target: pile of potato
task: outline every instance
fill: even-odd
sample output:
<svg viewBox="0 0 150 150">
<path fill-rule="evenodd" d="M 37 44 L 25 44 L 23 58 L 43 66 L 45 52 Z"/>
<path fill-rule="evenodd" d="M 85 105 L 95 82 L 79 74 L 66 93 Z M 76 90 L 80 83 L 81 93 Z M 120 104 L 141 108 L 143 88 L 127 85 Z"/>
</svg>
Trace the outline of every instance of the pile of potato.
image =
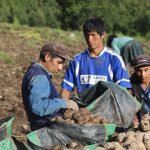
<svg viewBox="0 0 150 150">
<path fill-rule="evenodd" d="M 108 142 L 102 147 L 99 146 L 94 149 L 97 150 L 150 150 L 150 115 L 148 114 L 147 114 L 143 116 L 136 130 L 132 130 L 132 129 L 125 132 L 117 133 L 114 134 L 112 140 L 111 138 L 111 142 Z M 109 122 L 105 120 L 100 117 L 96 116 L 92 116 L 89 111 L 83 108 L 81 108 L 78 112 L 74 113 L 72 110 L 68 109 L 66 111 L 64 115 L 64 117 L 59 117 L 55 119 L 55 121 L 64 122 L 72 124 L 72 123 L 85 124 L 102 124 L 107 123 Z M 80 144 L 78 143 L 72 142 L 67 145 L 66 146 L 65 148 L 61 146 L 60 145 L 58 149 L 55 149 L 55 147 L 52 148 L 52 150 L 69 150 L 73 149 L 84 150 L 88 150 L 88 148 L 84 147 Z"/>
<path fill-rule="evenodd" d="M 119 133 L 114 136 L 113 142 L 109 142 L 103 147 L 98 147 L 94 150 L 150 150 L 150 115 L 148 114 L 147 114 L 143 116 L 140 122 L 136 132 L 131 130 L 130 130 L 126 132 Z"/>
<path fill-rule="evenodd" d="M 104 119 L 97 115 L 93 115 L 85 108 L 80 108 L 78 112 L 74 112 L 74 111 L 70 109 L 66 109 L 66 110 L 63 117 L 59 117 L 61 116 L 52 119 L 51 121 L 60 122 L 68 124 L 77 124 L 81 125 L 88 124 L 86 125 L 98 124 L 102 124 L 107 123 L 109 122 L 105 119 Z M 73 141 L 69 143 L 65 146 L 61 145 L 56 145 L 49 150 L 57 150 L 72 149 L 79 150 L 83 149 L 84 146 L 79 143 L 73 142 Z"/>
<path fill-rule="evenodd" d="M 74 123 L 82 125 L 85 124 L 91 125 L 92 124 L 102 124 L 107 123 L 109 122 L 105 119 L 104 119 L 97 115 L 94 115 L 90 114 L 90 112 L 85 108 L 80 108 L 78 112 L 74 112 L 74 111 L 70 109 L 66 109 L 66 110 L 63 117 L 57 117 L 52 120 L 58 122 L 63 122 L 69 124 L 74 124 Z"/>
</svg>

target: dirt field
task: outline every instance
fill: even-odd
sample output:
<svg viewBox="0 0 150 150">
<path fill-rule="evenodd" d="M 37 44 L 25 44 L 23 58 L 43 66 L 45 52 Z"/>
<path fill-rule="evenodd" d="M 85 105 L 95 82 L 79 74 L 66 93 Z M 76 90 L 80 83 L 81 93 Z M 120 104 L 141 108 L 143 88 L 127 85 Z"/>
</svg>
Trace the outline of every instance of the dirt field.
<svg viewBox="0 0 150 150">
<path fill-rule="evenodd" d="M 15 118 L 13 122 L 13 136 L 15 136 L 18 140 L 22 141 L 26 140 L 26 134 L 30 132 L 29 126 L 28 123 L 24 109 L 22 101 L 21 90 L 21 84 L 23 76 L 29 64 L 33 61 L 38 59 L 39 49 L 40 51 L 41 46 L 45 43 L 44 40 L 39 42 L 35 40 L 35 44 L 33 44 L 32 37 L 29 39 L 21 36 L 20 31 L 18 32 L 16 31 L 14 32 L 9 29 L 4 28 L 4 30 L 0 29 L 0 52 L 4 52 L 9 58 L 8 60 L 4 61 L 0 58 L 0 119 L 5 118 L 9 116 L 14 116 Z M 58 89 L 59 91 L 60 89 L 60 83 L 61 79 L 63 75 L 62 73 L 58 74 L 53 74 L 54 78 L 54 81 Z M 76 51 L 76 47 L 72 46 L 74 47 L 71 47 L 70 55 L 74 55 L 72 51 Z M 29 43 L 32 42 L 32 45 Z M 59 78 L 60 80 L 56 80 Z"/>
<path fill-rule="evenodd" d="M 13 124 L 13 136 L 14 136 L 19 140 L 24 141 L 26 138 L 26 134 L 30 132 L 25 112 L 23 106 L 21 94 L 21 84 L 22 78 L 30 62 L 38 58 L 38 51 L 42 45 L 43 41 L 41 42 L 36 42 L 34 46 L 30 46 L 27 39 L 21 36 L 17 32 L 13 33 L 12 31 L 10 32 L 4 30 L 0 30 L 0 51 L 2 51 L 9 55 L 15 62 L 14 64 L 12 63 L 8 63 L 0 60 L 0 118 L 4 118 L 14 114 L 15 118 Z M 58 74 L 54 76 L 56 85 L 59 90 L 60 86 L 60 81 L 56 80 L 59 76 L 63 76 Z M 73 51 L 77 49 L 77 45 L 76 47 L 72 46 L 71 56 L 73 54 L 72 50 Z M 82 49 L 82 42 L 80 48 L 78 46 L 78 49 Z M 147 47 L 147 45 L 144 46 Z M 76 53 L 78 52 L 73 52 Z"/>
<path fill-rule="evenodd" d="M 10 33 L 0 32 L 0 50 L 3 50 L 16 61 L 15 65 L 11 64 L 7 64 L 6 62 L 0 61 L 0 110 L 1 110 L 0 114 L 0 118 L 4 118 L 10 116 L 10 115 L 14 115 L 15 117 L 13 125 L 13 135 L 18 137 L 19 139 L 24 140 L 25 138 L 26 130 L 28 130 L 27 126 L 28 124 L 22 102 L 21 91 L 21 84 L 22 78 L 27 66 L 26 66 L 28 62 L 26 61 L 31 58 L 29 58 L 31 54 L 36 55 L 33 50 L 31 53 L 31 48 L 29 51 L 29 48 L 24 46 L 24 39 L 20 39 L 20 37 L 15 34 L 14 35 Z"/>
</svg>

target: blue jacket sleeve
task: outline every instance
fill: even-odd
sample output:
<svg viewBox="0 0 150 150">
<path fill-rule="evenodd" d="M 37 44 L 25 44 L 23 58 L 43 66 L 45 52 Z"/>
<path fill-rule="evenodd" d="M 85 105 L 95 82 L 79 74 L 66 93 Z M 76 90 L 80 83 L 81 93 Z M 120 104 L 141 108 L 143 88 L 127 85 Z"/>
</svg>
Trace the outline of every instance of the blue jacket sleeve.
<svg viewBox="0 0 150 150">
<path fill-rule="evenodd" d="M 65 100 L 58 98 L 51 99 L 49 98 L 50 92 L 50 88 L 51 88 L 48 80 L 46 76 L 42 75 L 37 75 L 39 76 L 34 77 L 31 81 L 29 88 L 31 88 L 28 90 L 30 90 L 28 102 L 30 107 L 30 110 L 35 114 L 41 116 L 49 115 L 57 112 L 62 108 L 66 108 L 66 104 Z"/>
</svg>

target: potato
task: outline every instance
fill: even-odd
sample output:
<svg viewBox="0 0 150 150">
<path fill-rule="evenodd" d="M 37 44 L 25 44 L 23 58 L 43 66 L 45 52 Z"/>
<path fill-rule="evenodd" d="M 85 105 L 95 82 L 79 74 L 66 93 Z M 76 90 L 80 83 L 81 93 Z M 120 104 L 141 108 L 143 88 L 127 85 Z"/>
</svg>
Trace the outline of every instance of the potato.
<svg viewBox="0 0 150 150">
<path fill-rule="evenodd" d="M 73 119 L 76 120 L 81 116 L 79 112 L 75 112 L 73 115 Z"/>
<path fill-rule="evenodd" d="M 77 123 L 81 125 L 84 124 L 84 116 L 82 116 L 78 117 L 75 121 Z"/>
<path fill-rule="evenodd" d="M 103 147 L 97 147 L 93 150 L 107 150 Z"/>
<path fill-rule="evenodd" d="M 136 141 L 143 142 L 143 138 L 144 134 L 143 132 L 137 131 L 135 135 Z"/>
<path fill-rule="evenodd" d="M 109 122 L 109 121 L 103 118 L 101 119 L 100 120 L 100 124 L 108 124 Z"/>
<path fill-rule="evenodd" d="M 64 119 L 60 116 L 58 117 L 56 117 L 55 121 L 58 122 L 64 122 Z"/>
<path fill-rule="evenodd" d="M 50 121 L 56 121 L 56 116 L 55 118 L 51 118 Z"/>
<path fill-rule="evenodd" d="M 74 111 L 71 109 L 66 109 L 65 113 L 64 114 L 64 119 L 72 119 L 72 118 Z"/>
<path fill-rule="evenodd" d="M 130 135 L 127 135 L 127 139 L 123 144 L 124 147 L 128 147 L 131 143 L 136 141 L 136 139 L 132 134 L 128 134 Z"/>
<path fill-rule="evenodd" d="M 150 132 L 146 132 L 148 133 L 145 133 L 143 139 L 143 143 L 144 143 L 147 150 L 150 150 Z"/>
<path fill-rule="evenodd" d="M 98 116 L 94 116 L 91 121 L 93 125 L 94 124 L 100 124 L 100 117 Z"/>
<path fill-rule="evenodd" d="M 147 120 L 141 120 L 140 125 L 141 129 L 144 131 L 149 131 L 150 129 L 150 122 Z"/>
<path fill-rule="evenodd" d="M 79 114 L 84 116 L 91 113 L 85 108 L 80 108 L 78 112 L 81 113 Z"/>
<path fill-rule="evenodd" d="M 150 129 L 150 115 L 149 114 L 145 114 L 142 118 L 140 124 L 140 128 L 144 131 L 149 131 Z"/>
<path fill-rule="evenodd" d="M 127 149 L 130 150 L 146 150 L 145 146 L 142 142 L 134 141 L 136 142 L 132 142 L 128 145 Z"/>
<path fill-rule="evenodd" d="M 119 143 L 123 143 L 127 138 L 127 135 L 124 131 L 123 133 L 119 133 L 116 137 L 116 139 Z"/>
<path fill-rule="evenodd" d="M 108 150 L 124 150 L 124 148 L 117 142 L 108 142 L 104 147 Z"/>
<path fill-rule="evenodd" d="M 83 149 L 83 145 L 81 144 L 79 142 L 75 148 L 75 150 L 79 150 Z"/>
<path fill-rule="evenodd" d="M 68 148 L 75 148 L 78 144 L 77 143 L 72 141 L 73 142 L 71 142 L 65 146 Z"/>
<path fill-rule="evenodd" d="M 90 115 L 88 114 L 84 116 L 84 123 L 87 123 L 90 119 Z"/>
<path fill-rule="evenodd" d="M 71 121 L 73 120 L 67 119 L 65 121 L 66 124 L 72 124 L 75 123 Z"/>
<path fill-rule="evenodd" d="M 142 116 L 141 120 L 146 120 L 150 121 L 150 115 L 148 114 L 146 114 Z"/>
<path fill-rule="evenodd" d="M 134 136 L 135 136 L 136 133 L 133 131 L 128 130 L 130 131 L 127 132 L 127 136 L 131 135 Z"/>
</svg>

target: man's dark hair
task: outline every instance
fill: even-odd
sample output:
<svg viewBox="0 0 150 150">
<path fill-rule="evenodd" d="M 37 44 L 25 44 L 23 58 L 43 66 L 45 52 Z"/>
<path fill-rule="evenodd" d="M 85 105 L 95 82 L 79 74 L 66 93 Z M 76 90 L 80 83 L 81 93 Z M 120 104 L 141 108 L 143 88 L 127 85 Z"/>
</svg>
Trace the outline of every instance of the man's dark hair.
<svg viewBox="0 0 150 150">
<path fill-rule="evenodd" d="M 84 35 L 86 35 L 88 33 L 93 31 L 96 32 L 97 32 L 101 37 L 104 32 L 105 32 L 106 28 L 105 30 L 105 25 L 103 21 L 100 17 L 95 17 L 91 18 L 84 23 L 83 28 Z"/>
<path fill-rule="evenodd" d="M 107 43 L 106 41 L 108 47 L 112 48 L 111 47 L 111 44 L 114 38 L 118 37 L 117 36 L 117 35 L 113 33 L 109 35 L 107 39 Z"/>
</svg>

